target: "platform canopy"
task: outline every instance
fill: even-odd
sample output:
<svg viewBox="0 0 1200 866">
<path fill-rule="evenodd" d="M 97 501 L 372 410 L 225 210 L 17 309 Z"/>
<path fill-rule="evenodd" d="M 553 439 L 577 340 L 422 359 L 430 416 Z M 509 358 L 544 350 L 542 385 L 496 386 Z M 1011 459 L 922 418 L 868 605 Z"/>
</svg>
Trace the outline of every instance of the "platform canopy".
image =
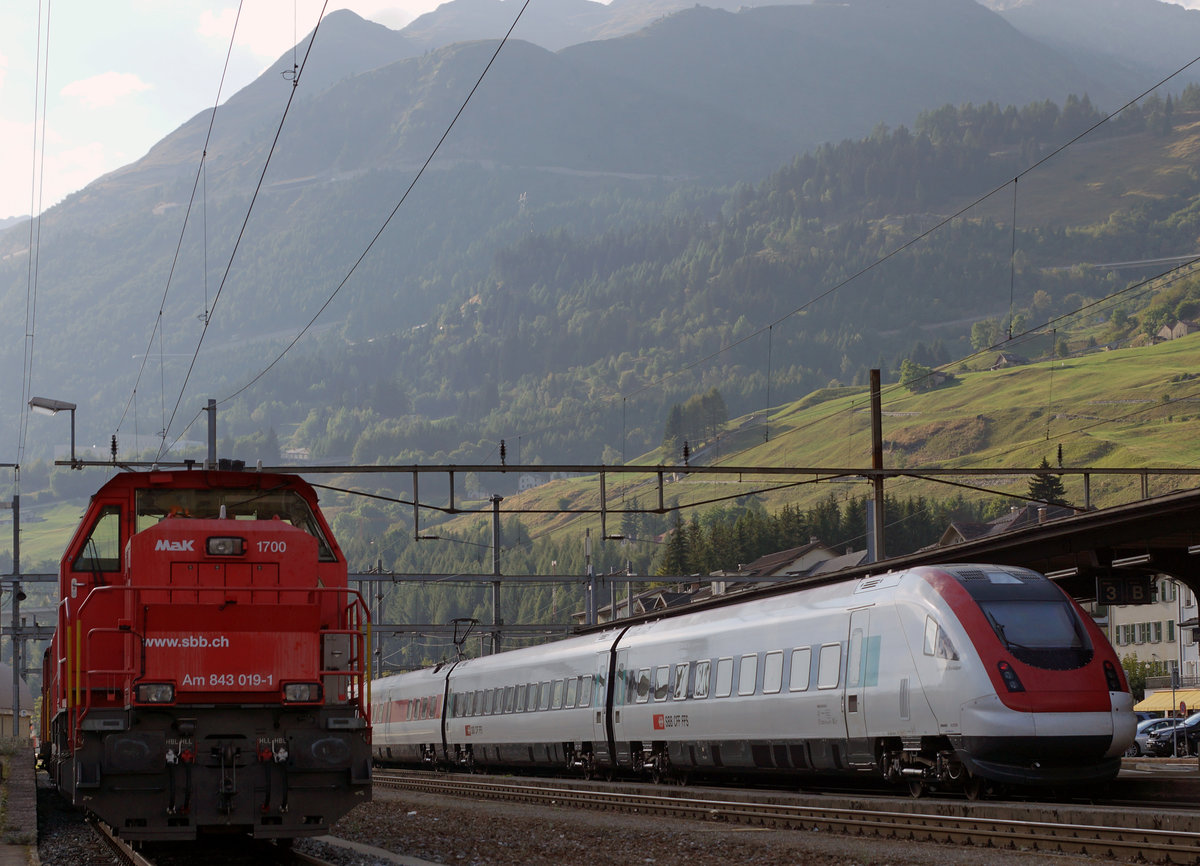
<svg viewBox="0 0 1200 866">
<path fill-rule="evenodd" d="M 1200 710 L 1200 689 L 1178 689 L 1173 692 L 1169 689 L 1155 691 L 1148 695 L 1140 702 L 1135 705 L 1134 710 L 1138 711 L 1165 712 L 1177 709 L 1181 701 L 1185 704 L 1190 712 Z"/>
</svg>

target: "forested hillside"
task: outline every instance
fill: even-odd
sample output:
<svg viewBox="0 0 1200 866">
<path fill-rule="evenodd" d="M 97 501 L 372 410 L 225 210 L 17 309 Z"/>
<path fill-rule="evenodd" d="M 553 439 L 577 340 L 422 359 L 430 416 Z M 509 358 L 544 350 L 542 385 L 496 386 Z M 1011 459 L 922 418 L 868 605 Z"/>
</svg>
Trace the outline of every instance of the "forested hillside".
<svg viewBox="0 0 1200 866">
<path fill-rule="evenodd" d="M 730 417 L 741 415 L 832 383 L 861 384 L 872 366 L 893 377 L 920 343 L 923 362 L 941 363 L 970 354 L 972 325 L 990 318 L 1008 330 L 1010 313 L 1022 331 L 1124 286 L 1132 272 L 1099 271 L 1074 265 L 1190 252 L 1200 231 L 1194 199 L 1200 184 L 1191 168 L 1178 172 L 1161 154 L 1193 134 L 1196 88 L 1176 103 L 1155 100 L 1101 128 L 1111 146 L 1151 161 L 1171 176 L 1169 190 L 1145 190 L 1138 203 L 1096 224 L 1069 226 L 1046 220 L 1033 182 L 1025 219 L 1013 234 L 1009 201 L 977 217 L 975 210 L 910 246 L 903 245 L 963 202 L 962 190 L 990 190 L 1038 158 L 1051 143 L 1068 138 L 1099 119 L 1085 99 L 1006 110 L 993 105 L 944 109 L 923 115 L 912 129 L 880 130 L 869 139 L 826 147 L 797 159 L 757 186 L 694 191 L 671 199 L 660 218 L 595 234 L 560 229 L 532 233 L 497 253 L 487 277 L 461 287 L 431 315 L 428 326 L 358 344 L 344 354 L 278 373 L 275 394 L 303 395 L 318 379 L 343 396 L 335 408 L 314 409 L 290 440 L 318 457 L 351 456 L 356 462 L 433 460 L 472 463 L 493 454 L 499 439 L 521 436 L 522 462 L 613 462 L 652 450 L 662 442 L 670 407 L 716 387 Z M 472 429 L 471 439 L 454 438 L 454 429 Z"/>
</svg>

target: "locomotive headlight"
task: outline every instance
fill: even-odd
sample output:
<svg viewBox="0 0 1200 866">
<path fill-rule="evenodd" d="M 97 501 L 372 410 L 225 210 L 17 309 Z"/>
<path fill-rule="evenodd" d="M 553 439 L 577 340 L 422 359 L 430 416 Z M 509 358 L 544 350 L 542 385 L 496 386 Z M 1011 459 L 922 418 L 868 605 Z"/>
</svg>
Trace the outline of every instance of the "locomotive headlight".
<svg viewBox="0 0 1200 866">
<path fill-rule="evenodd" d="M 140 703 L 173 703 L 175 698 L 175 689 L 173 684 L 167 683 L 138 683 L 135 688 L 135 698 Z"/>
<path fill-rule="evenodd" d="M 317 683 L 289 683 L 284 685 L 284 698 L 285 702 L 306 703 L 312 703 L 321 701 L 321 686 Z"/>
<path fill-rule="evenodd" d="M 206 551 L 208 555 L 217 556 L 236 556 L 244 554 L 246 546 L 244 538 L 238 537 L 217 536 L 207 538 L 206 545 Z"/>
</svg>

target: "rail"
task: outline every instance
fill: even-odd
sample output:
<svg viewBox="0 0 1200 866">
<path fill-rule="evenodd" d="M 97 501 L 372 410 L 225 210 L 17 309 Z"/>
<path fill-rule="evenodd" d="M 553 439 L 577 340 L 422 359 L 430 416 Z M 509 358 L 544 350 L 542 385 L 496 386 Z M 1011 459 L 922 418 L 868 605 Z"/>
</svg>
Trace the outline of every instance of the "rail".
<svg viewBox="0 0 1200 866">
<path fill-rule="evenodd" d="M 1103 810 L 1086 805 L 1072 818 L 1062 803 L 982 803 L 937 799 L 902 801 L 881 798 L 879 807 L 864 806 L 864 797 L 847 798 L 783 796 L 773 791 L 714 797 L 712 791 L 671 789 L 663 793 L 637 793 L 630 785 L 570 784 L 557 780 L 542 784 L 425 773 L 375 772 L 373 780 L 376 786 L 454 797 L 499 800 L 687 818 L 786 829 L 822 830 L 859 835 L 867 834 L 1003 848 L 1082 853 L 1133 860 L 1168 863 L 1195 863 L 1200 857 L 1200 829 L 1194 812 L 1165 813 L 1148 808 L 1140 815 L 1122 807 Z M 1113 825 L 1099 823 L 1102 813 L 1109 816 Z M 1147 826 L 1137 825 L 1143 817 Z"/>
</svg>

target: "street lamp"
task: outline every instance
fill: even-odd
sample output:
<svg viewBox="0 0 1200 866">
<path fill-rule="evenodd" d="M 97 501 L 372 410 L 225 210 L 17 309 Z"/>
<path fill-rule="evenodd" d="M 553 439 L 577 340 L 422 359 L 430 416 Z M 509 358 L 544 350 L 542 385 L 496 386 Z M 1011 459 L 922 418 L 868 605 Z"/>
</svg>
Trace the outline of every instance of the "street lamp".
<svg viewBox="0 0 1200 866">
<path fill-rule="evenodd" d="M 71 416 L 71 435 L 70 464 L 72 469 L 81 469 L 82 467 L 76 464 L 75 449 L 75 416 L 76 404 L 64 401 L 41 397 L 33 397 L 27 402 L 30 408 L 35 414 L 54 415 L 61 411 L 69 411 Z"/>
</svg>

